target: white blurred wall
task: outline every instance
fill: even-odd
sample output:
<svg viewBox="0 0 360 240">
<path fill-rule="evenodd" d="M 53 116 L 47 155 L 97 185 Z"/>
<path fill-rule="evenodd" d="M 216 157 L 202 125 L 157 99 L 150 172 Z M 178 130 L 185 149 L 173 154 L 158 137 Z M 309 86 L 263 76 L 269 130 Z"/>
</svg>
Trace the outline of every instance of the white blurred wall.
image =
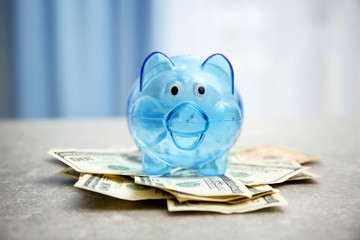
<svg viewBox="0 0 360 240">
<path fill-rule="evenodd" d="M 348 0 L 342 1 L 311 0 L 273 1 L 199 0 L 195 1 L 187 0 L 175 1 L 154 1 L 153 10 L 153 28 L 152 49 L 164 52 L 169 56 L 189 54 L 205 58 L 216 52 L 223 53 L 233 63 L 236 84 L 242 96 L 245 107 L 245 114 L 249 116 L 287 116 L 310 115 L 347 115 L 360 113 L 360 2 Z"/>
</svg>

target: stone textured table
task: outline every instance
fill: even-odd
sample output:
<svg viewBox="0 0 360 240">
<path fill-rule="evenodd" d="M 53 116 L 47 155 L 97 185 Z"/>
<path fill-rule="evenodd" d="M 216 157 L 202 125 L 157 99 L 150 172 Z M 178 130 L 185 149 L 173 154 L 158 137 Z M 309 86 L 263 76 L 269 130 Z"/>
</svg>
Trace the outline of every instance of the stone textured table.
<svg viewBox="0 0 360 240">
<path fill-rule="evenodd" d="M 54 175 L 66 166 L 45 153 L 51 148 L 100 148 L 116 146 L 132 146 L 133 142 L 129 134 L 125 119 L 77 120 L 36 120 L 26 121 L 0 120 L 0 239 L 232 239 L 360 239 L 360 117 L 312 117 L 307 118 L 257 119 L 246 119 L 242 134 L 237 144 L 278 144 L 307 153 L 323 156 L 320 160 L 309 165 L 313 172 L 323 176 L 319 179 L 275 186 L 289 202 L 289 207 L 274 208 L 243 214 L 226 215 L 214 213 L 195 212 L 169 213 L 164 200 L 130 202 L 109 197 L 72 187 L 76 180 Z"/>
</svg>

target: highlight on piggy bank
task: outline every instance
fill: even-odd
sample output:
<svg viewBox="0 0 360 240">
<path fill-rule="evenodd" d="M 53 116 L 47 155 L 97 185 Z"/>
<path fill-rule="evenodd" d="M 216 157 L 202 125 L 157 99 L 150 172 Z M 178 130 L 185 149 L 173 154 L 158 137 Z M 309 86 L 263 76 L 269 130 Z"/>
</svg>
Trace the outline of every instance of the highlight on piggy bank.
<svg viewBox="0 0 360 240">
<path fill-rule="evenodd" d="M 147 174 L 167 174 L 174 168 L 197 169 L 199 174 L 211 176 L 222 175 L 226 172 L 228 152 L 238 136 L 242 127 L 243 117 L 242 101 L 238 92 L 234 85 L 234 77 L 232 65 L 226 57 L 217 53 L 203 60 L 192 56 L 177 56 L 169 58 L 164 53 L 154 52 L 147 57 L 143 63 L 139 77 L 133 87 L 128 100 L 127 109 L 127 115 L 129 128 L 141 153 L 143 172 Z"/>
</svg>

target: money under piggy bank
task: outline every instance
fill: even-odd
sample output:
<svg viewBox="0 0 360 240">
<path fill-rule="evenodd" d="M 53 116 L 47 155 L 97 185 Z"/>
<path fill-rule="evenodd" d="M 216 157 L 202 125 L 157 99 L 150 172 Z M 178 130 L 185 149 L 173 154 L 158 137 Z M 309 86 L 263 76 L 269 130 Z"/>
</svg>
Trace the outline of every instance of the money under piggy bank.
<svg viewBox="0 0 360 240">
<path fill-rule="evenodd" d="M 147 174 L 167 174 L 174 168 L 197 169 L 198 173 L 210 176 L 222 175 L 226 171 L 228 151 L 238 136 L 242 126 L 243 118 L 243 110 L 241 98 L 234 85 L 233 69 L 229 61 L 221 54 L 215 54 L 204 60 L 189 56 L 178 56 L 170 58 L 159 52 L 154 52 L 147 57 L 142 66 L 140 77 L 134 85 L 129 97 L 127 107 L 127 113 L 129 128 L 141 153 L 143 172 Z"/>
</svg>

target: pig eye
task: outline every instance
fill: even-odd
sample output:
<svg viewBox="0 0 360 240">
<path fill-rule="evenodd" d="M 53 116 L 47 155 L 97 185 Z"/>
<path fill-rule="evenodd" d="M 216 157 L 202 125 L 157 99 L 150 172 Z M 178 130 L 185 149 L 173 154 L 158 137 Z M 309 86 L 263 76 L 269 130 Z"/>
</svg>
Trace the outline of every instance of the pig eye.
<svg viewBox="0 0 360 240">
<path fill-rule="evenodd" d="M 203 98 L 206 94 L 206 89 L 204 85 L 200 84 L 196 85 L 195 89 L 195 93 L 198 98 Z"/>
<path fill-rule="evenodd" d="M 179 84 L 175 83 L 174 83 L 170 85 L 168 89 L 169 95 L 172 96 L 176 96 L 178 95 L 180 91 L 180 87 Z"/>
</svg>

